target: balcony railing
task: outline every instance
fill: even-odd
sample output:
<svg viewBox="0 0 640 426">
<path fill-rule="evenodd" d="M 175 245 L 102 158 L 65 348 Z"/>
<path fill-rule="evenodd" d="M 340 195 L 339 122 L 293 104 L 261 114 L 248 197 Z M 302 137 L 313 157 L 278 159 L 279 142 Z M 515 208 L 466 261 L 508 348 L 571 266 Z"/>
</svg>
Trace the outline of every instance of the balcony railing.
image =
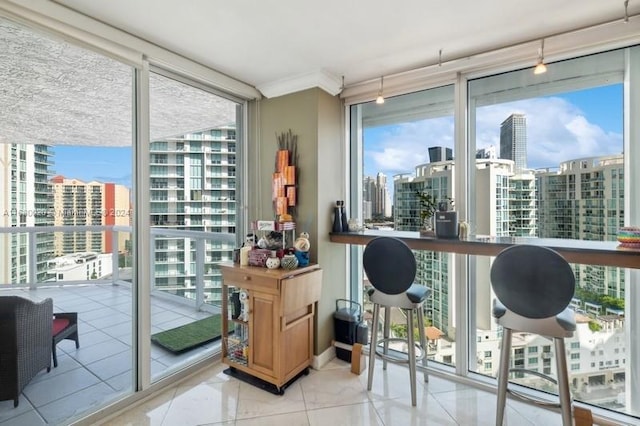
<svg viewBox="0 0 640 426">
<path fill-rule="evenodd" d="M 74 233 L 106 233 L 105 237 L 110 239 L 112 249 L 111 253 L 112 267 L 109 274 L 102 273 L 102 278 L 91 279 L 91 282 L 97 284 L 121 284 L 129 281 L 129 277 L 122 275 L 127 270 L 119 267 L 120 254 L 118 250 L 121 232 L 131 234 L 132 228 L 128 226 L 108 226 L 97 225 L 93 226 L 53 226 L 31 227 L 0 227 L 0 236 L 11 234 L 27 234 L 27 278 L 25 282 L 0 283 L 0 287 L 10 286 L 14 288 L 28 288 L 33 290 L 39 287 L 54 284 L 75 285 L 87 283 L 88 279 L 74 280 L 63 279 L 59 281 L 56 276 L 43 281 L 38 279 L 38 265 L 42 260 L 38 261 L 39 254 L 37 247 L 38 235 L 47 234 L 62 233 L 64 237 Z M 152 273 L 151 291 L 155 293 L 166 293 L 162 296 L 191 304 L 195 302 L 195 310 L 208 310 L 205 303 L 205 278 L 212 278 L 212 270 L 205 272 L 205 264 L 215 264 L 215 262 L 207 261 L 206 246 L 207 241 L 215 242 L 220 247 L 229 246 L 227 260 L 231 260 L 232 250 L 236 243 L 236 236 L 233 234 L 171 229 L 152 227 L 150 231 L 151 243 L 151 260 L 155 259 L 156 239 L 166 238 L 170 239 L 183 238 L 194 241 L 195 257 L 190 261 L 178 262 L 183 265 L 185 273 L 180 276 L 189 277 L 191 286 L 182 288 L 186 293 L 195 294 L 193 299 L 170 294 L 166 294 L 168 289 L 157 286 L 155 280 L 156 274 Z"/>
</svg>

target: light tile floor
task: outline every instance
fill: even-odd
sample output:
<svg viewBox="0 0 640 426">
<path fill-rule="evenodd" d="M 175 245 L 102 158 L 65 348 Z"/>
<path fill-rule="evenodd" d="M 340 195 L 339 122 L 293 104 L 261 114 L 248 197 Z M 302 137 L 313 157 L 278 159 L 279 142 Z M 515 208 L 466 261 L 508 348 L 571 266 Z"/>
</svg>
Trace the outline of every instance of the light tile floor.
<svg viewBox="0 0 640 426">
<path fill-rule="evenodd" d="M 367 372 L 359 376 L 352 374 L 347 363 L 336 359 L 323 368 L 298 379 L 288 388 L 283 396 L 274 395 L 224 374 L 225 365 L 217 364 L 177 385 L 163 391 L 147 401 L 104 423 L 105 426 L 148 425 L 168 426 L 179 425 L 226 425 L 249 426 L 260 425 L 313 426 L 398 425 L 494 425 L 496 398 L 494 394 L 432 376 L 427 384 L 419 380 L 417 388 L 417 407 L 411 406 L 407 368 L 391 364 L 383 372 L 381 364 L 377 362 L 372 392 L 366 390 Z M 561 418 L 557 413 L 515 401 L 508 401 L 505 425 L 561 425 Z"/>
</svg>

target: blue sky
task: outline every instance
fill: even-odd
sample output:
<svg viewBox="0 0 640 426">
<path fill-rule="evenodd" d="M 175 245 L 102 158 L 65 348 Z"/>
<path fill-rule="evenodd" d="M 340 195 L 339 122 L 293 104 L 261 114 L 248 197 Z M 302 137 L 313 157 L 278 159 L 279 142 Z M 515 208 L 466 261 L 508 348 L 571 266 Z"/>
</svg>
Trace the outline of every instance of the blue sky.
<svg viewBox="0 0 640 426">
<path fill-rule="evenodd" d="M 527 136 L 528 166 L 533 168 L 558 167 L 560 162 L 578 158 L 622 153 L 622 84 L 617 84 L 558 95 L 542 97 L 478 108 L 476 122 L 476 148 L 485 148 L 493 145 L 499 153 L 499 138 L 500 124 L 512 113 L 524 113 L 527 118 Z M 379 172 L 384 173 L 390 182 L 393 175 L 401 173 L 413 173 L 415 165 L 428 162 L 427 147 L 432 146 L 444 146 L 453 147 L 453 117 L 442 117 L 428 120 L 364 129 L 365 154 L 364 159 L 364 173 L 372 177 Z"/>
<path fill-rule="evenodd" d="M 622 152 L 622 85 L 618 84 L 553 96 L 544 97 L 485 107 L 478 110 L 477 119 L 477 147 L 499 146 L 499 124 L 513 112 L 524 112 L 527 117 L 529 167 L 557 167 L 561 161 L 583 157 L 618 153 Z M 427 147 L 436 145 L 453 146 L 453 121 L 450 117 L 364 129 L 365 147 L 364 173 L 373 176 L 380 171 L 390 178 L 397 173 L 412 173 L 416 165 L 428 162 Z M 132 151 L 130 147 L 83 147 L 58 145 L 54 147 L 55 173 L 87 182 L 93 180 L 116 183 L 131 188 L 132 176 Z"/>
<path fill-rule="evenodd" d="M 87 182 L 94 180 L 106 183 L 114 183 L 123 185 L 131 189 L 132 175 L 132 151 L 130 147 L 85 147 L 57 145 L 54 149 L 54 169 L 57 175 L 61 175 L 71 179 L 77 179 Z"/>
</svg>

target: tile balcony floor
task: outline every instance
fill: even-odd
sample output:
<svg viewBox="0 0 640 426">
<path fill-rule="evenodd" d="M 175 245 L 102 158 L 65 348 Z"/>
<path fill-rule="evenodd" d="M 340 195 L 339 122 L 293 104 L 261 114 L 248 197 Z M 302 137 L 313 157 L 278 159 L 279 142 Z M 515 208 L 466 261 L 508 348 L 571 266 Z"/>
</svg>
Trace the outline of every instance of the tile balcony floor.
<svg viewBox="0 0 640 426">
<path fill-rule="evenodd" d="M 13 408 L 13 401 L 0 401 L 0 426 L 21 425 L 66 424 L 75 417 L 130 392 L 132 388 L 132 354 L 131 350 L 132 334 L 132 303 L 131 290 L 128 286 L 106 284 L 87 285 L 41 288 L 32 291 L 27 289 L 0 289 L 0 296 L 16 295 L 34 300 L 53 299 L 54 312 L 78 312 L 78 321 L 80 348 L 76 350 L 74 341 L 64 340 L 57 345 L 58 366 L 49 372 L 42 370 L 24 389 L 17 408 Z M 177 327 L 212 315 L 207 312 L 199 312 L 193 307 L 157 297 L 152 294 L 151 320 L 152 324 L 152 333 Z M 214 342 L 179 355 L 175 355 L 155 345 L 151 346 L 151 370 L 153 378 L 176 367 L 188 359 L 200 356 L 205 352 L 212 352 L 219 343 Z"/>
</svg>

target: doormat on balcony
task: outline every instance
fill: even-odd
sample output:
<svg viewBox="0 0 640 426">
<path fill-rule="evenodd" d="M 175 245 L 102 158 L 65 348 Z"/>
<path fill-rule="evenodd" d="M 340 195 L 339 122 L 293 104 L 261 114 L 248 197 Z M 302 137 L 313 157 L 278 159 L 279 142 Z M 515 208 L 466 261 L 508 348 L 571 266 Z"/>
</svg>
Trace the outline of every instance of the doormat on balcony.
<svg viewBox="0 0 640 426">
<path fill-rule="evenodd" d="M 157 333 L 151 335 L 151 341 L 169 351 L 176 354 L 182 353 L 202 345 L 216 340 L 220 338 L 221 322 L 221 314 L 216 314 L 209 317 L 178 327 Z"/>
</svg>

